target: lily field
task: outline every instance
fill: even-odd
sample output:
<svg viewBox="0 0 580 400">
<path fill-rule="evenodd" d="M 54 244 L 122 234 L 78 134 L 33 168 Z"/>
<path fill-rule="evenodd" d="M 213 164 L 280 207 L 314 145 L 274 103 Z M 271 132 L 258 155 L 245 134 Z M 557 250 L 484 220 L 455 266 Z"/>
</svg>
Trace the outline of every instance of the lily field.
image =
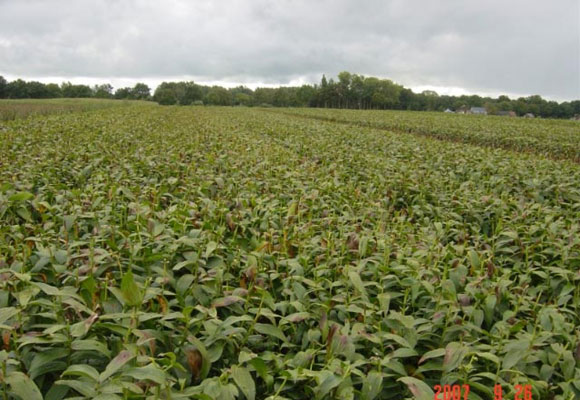
<svg viewBox="0 0 580 400">
<path fill-rule="evenodd" d="M 8 111 L 0 127 L 0 400 L 121 399 L 417 399 L 421 400 L 496 399 L 500 387 L 505 399 L 580 399 L 580 123 L 575 121 L 531 120 L 421 112 L 221 107 L 165 107 L 136 102 L 115 106 L 113 102 L 77 106 L 31 106 L 32 112 Z M 459 385 L 462 390 L 446 398 L 437 385 Z"/>
</svg>

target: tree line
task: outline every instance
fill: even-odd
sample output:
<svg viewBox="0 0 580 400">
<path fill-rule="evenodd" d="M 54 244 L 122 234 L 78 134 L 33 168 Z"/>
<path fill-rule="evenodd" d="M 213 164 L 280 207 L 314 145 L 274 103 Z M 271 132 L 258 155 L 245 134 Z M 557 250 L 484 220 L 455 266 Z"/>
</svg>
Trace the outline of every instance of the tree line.
<svg viewBox="0 0 580 400">
<path fill-rule="evenodd" d="M 143 100 L 151 100 L 151 90 L 145 83 L 138 83 L 133 87 L 118 88 L 116 91 L 111 84 L 105 84 L 90 86 L 82 84 L 73 84 L 69 82 L 64 82 L 60 85 L 53 83 L 46 84 L 38 81 L 25 81 L 21 79 L 17 79 L 9 82 L 2 76 L 0 76 L 0 98 L 5 99 L 37 99 L 60 98 L 93 98 L 116 99 Z"/>
<path fill-rule="evenodd" d="M 260 88 L 253 90 L 243 86 L 233 88 L 199 85 L 192 81 L 162 82 L 151 95 L 151 89 L 145 83 L 138 83 L 133 87 L 115 89 L 109 84 L 96 85 L 92 87 L 85 85 L 77 85 L 66 82 L 58 85 L 18 79 L 9 83 L 0 75 L 0 98 L 36 98 L 87 97 L 117 99 L 148 100 L 155 101 L 162 105 L 202 105 L 239 106 L 342 108 L 355 109 L 385 109 L 431 111 L 455 110 L 473 107 L 485 107 L 490 114 L 495 114 L 501 111 L 514 111 L 518 116 L 529 113 L 546 118 L 569 118 L 580 114 L 580 100 L 561 102 L 549 101 L 537 95 L 512 99 L 504 95 L 497 98 L 468 95 L 456 96 L 440 95 L 433 91 L 425 91 L 417 93 L 390 80 L 364 76 L 343 71 L 335 78 L 328 79 L 323 75 L 319 84 L 292 87 Z"/>
</svg>

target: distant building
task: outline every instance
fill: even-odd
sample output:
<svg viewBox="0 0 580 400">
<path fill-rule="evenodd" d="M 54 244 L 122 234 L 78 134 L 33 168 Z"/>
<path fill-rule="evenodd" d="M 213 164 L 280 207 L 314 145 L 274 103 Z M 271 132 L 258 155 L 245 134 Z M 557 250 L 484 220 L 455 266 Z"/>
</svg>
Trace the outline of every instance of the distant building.
<svg viewBox="0 0 580 400">
<path fill-rule="evenodd" d="M 527 118 L 535 118 L 535 115 L 532 113 L 527 113 L 522 117 Z"/>
<path fill-rule="evenodd" d="M 471 107 L 470 112 L 472 114 L 483 115 L 487 115 L 487 110 L 483 107 Z"/>
<path fill-rule="evenodd" d="M 517 114 L 513 111 L 498 111 L 496 115 L 501 116 L 515 117 L 516 115 Z"/>
<path fill-rule="evenodd" d="M 456 112 L 458 114 L 465 114 L 469 113 L 469 108 L 467 106 L 463 105 L 464 106 L 459 107 Z"/>
<path fill-rule="evenodd" d="M 443 111 L 446 113 L 454 113 L 454 111 L 448 108 Z"/>
<path fill-rule="evenodd" d="M 576 114 L 570 119 L 573 120 L 580 121 L 580 114 Z"/>
</svg>

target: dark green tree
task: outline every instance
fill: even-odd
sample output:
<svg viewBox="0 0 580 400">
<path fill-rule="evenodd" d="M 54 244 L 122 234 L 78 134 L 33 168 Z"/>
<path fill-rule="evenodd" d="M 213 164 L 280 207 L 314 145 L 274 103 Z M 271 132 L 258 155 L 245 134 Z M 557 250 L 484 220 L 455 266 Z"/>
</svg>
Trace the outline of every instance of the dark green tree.
<svg viewBox="0 0 580 400">
<path fill-rule="evenodd" d="M 89 86 L 85 85 L 76 85 L 69 82 L 63 82 L 61 85 L 62 96 L 66 98 L 88 98 L 92 97 L 93 92 Z"/>
<path fill-rule="evenodd" d="M 17 99 L 29 98 L 28 90 L 28 86 L 26 82 L 20 78 L 16 80 L 8 83 L 6 89 L 8 98 Z"/>
<path fill-rule="evenodd" d="M 219 86 L 213 86 L 209 91 L 206 97 L 206 102 L 207 104 L 224 106 L 231 105 L 232 101 L 230 93 L 224 88 Z"/>
<path fill-rule="evenodd" d="M 131 99 L 138 100 L 149 100 L 151 97 L 151 90 L 148 85 L 147 85 L 143 83 L 137 83 L 131 90 Z"/>
<path fill-rule="evenodd" d="M 93 88 L 93 93 L 94 97 L 99 98 L 112 98 L 113 96 L 113 88 L 111 84 L 103 84 L 99 85 L 95 85 Z"/>
<path fill-rule="evenodd" d="M 4 98 L 8 97 L 7 92 L 7 86 L 8 82 L 7 81 L 4 77 L 0 75 L 0 98 Z"/>
<path fill-rule="evenodd" d="M 132 89 L 129 87 L 125 87 L 123 88 L 119 88 L 115 91 L 114 96 L 115 99 L 130 99 L 132 94 L 131 93 Z"/>
</svg>

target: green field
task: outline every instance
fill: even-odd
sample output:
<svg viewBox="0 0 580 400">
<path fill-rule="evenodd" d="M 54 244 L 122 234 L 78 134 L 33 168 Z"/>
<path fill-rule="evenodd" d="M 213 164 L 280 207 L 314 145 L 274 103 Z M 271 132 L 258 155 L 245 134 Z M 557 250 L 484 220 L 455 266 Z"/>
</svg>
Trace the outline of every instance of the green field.
<svg viewBox="0 0 580 400">
<path fill-rule="evenodd" d="M 0 123 L 0 388 L 4 399 L 368 399 L 434 399 L 435 385 L 469 384 L 469 399 L 494 399 L 494 384 L 503 386 L 504 399 L 515 399 L 517 385 L 530 385 L 533 399 L 572 400 L 580 394 L 580 124 L 569 121 L 487 118 L 430 113 L 153 106 L 131 105 L 84 112 L 39 116 Z"/>
<path fill-rule="evenodd" d="M 57 114 L 104 109 L 122 106 L 135 105 L 147 105 L 151 106 L 154 104 L 141 101 L 125 100 L 115 100 L 86 98 L 80 99 L 62 98 L 56 99 L 34 99 L 12 100 L 0 99 L 0 122 L 33 116 Z"/>
</svg>

